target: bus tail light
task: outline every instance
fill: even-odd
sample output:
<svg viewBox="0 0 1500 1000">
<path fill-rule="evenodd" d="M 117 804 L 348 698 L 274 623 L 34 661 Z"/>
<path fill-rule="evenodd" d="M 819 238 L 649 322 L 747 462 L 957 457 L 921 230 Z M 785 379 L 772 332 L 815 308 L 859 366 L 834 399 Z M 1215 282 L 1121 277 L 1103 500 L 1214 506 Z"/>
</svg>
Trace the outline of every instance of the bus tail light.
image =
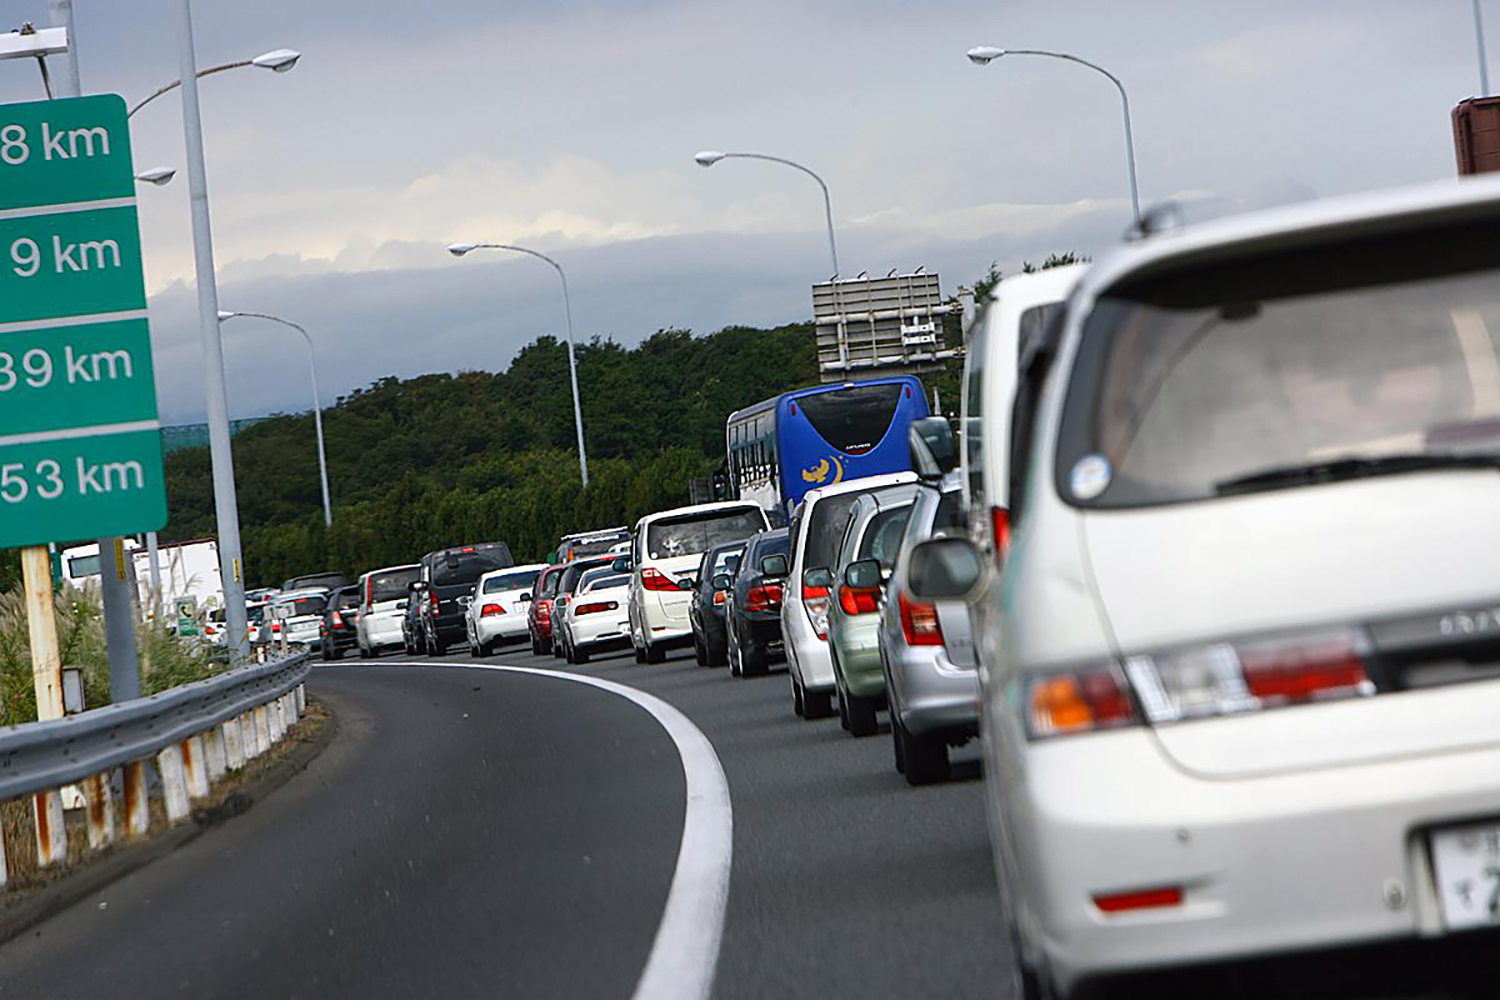
<svg viewBox="0 0 1500 1000">
<path fill-rule="evenodd" d="M 903 591 L 898 594 L 898 604 L 903 634 L 908 644 L 912 646 L 943 646 L 944 639 L 935 604 L 911 601 Z"/>
<path fill-rule="evenodd" d="M 678 587 L 672 579 L 654 568 L 648 567 L 642 570 L 642 587 L 648 591 L 679 591 Z"/>
<path fill-rule="evenodd" d="M 852 616 L 878 612 L 879 608 L 878 598 L 879 592 L 878 588 L 860 588 L 852 587 L 846 584 L 839 587 L 839 599 L 840 605 L 846 613 Z"/>
<path fill-rule="evenodd" d="M 499 616 L 505 613 L 502 605 L 498 604 L 486 604 L 482 606 L 480 618 L 495 616 Z"/>
</svg>

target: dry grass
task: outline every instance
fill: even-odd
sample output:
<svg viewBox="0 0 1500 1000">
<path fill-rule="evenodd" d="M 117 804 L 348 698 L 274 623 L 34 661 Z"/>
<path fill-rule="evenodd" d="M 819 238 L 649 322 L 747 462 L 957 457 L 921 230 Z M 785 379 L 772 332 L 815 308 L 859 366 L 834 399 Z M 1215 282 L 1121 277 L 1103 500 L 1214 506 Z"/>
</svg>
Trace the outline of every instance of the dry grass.
<svg viewBox="0 0 1500 1000">
<path fill-rule="evenodd" d="M 66 815 L 68 854 L 64 864 L 43 869 L 38 866 L 32 801 L 28 798 L 0 803 L 0 827 L 9 869 L 9 890 L 23 889 L 49 883 L 65 877 L 78 868 L 110 855 L 127 845 L 123 839 L 98 851 L 89 850 L 84 809 L 70 810 Z M 231 771 L 213 786 L 208 797 L 194 802 L 191 822 L 209 824 L 243 809 L 241 801 L 234 798 L 242 787 L 265 773 L 301 742 L 312 740 L 330 717 L 321 704 L 309 697 L 303 718 L 290 728 L 285 738 L 267 752 L 237 771 Z M 156 836 L 169 828 L 163 800 L 158 786 L 149 792 L 150 825 L 145 839 Z M 116 831 L 123 831 L 124 817 L 120 778 L 117 772 L 113 777 L 116 812 Z"/>
</svg>

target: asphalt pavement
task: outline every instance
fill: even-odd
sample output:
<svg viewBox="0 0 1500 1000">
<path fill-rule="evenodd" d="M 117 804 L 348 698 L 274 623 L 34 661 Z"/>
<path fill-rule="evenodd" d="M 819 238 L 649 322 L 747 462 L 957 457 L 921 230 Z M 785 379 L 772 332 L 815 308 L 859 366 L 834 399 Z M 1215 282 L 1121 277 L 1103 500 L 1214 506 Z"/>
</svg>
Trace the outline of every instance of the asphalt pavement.
<svg viewBox="0 0 1500 1000">
<path fill-rule="evenodd" d="M 395 657 L 318 668 L 308 688 L 340 716 L 339 738 L 304 772 L 246 812 L 0 948 L 0 995 L 63 997 L 469 997 L 631 997 L 663 918 L 682 840 L 686 787 L 680 752 L 660 723 L 635 703 L 599 688 L 520 673 L 468 669 L 477 663 L 563 669 L 561 662 L 513 646 L 481 662 L 462 656 L 397 665 Z M 792 717 L 785 673 L 739 681 L 679 653 L 662 665 L 641 666 L 627 653 L 568 670 L 645 690 L 678 709 L 709 739 L 727 778 L 733 815 L 733 863 L 713 996 L 1002 996 L 1007 951 L 1001 935 L 974 748 L 959 751 L 958 778 L 947 785 L 910 790 L 892 769 L 889 735 L 854 740 L 833 720 L 806 723 Z"/>
</svg>

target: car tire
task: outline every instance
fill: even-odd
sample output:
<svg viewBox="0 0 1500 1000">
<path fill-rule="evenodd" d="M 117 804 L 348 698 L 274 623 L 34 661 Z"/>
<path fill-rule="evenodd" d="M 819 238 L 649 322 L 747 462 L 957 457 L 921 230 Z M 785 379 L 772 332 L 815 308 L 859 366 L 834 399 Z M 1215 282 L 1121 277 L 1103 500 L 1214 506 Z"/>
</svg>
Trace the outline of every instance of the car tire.
<svg viewBox="0 0 1500 1000">
<path fill-rule="evenodd" d="M 837 710 L 841 726 L 847 732 L 850 727 L 845 695 L 842 688 L 835 687 L 836 692 Z"/>
<path fill-rule="evenodd" d="M 659 664 L 665 661 L 665 649 L 659 646 L 651 644 L 648 640 L 644 652 L 644 662 L 648 664 Z"/>
<path fill-rule="evenodd" d="M 880 699 L 845 694 L 845 710 L 849 724 L 848 728 L 850 733 L 857 738 L 873 735 L 878 731 L 877 711 Z"/>
<path fill-rule="evenodd" d="M 896 733 L 901 756 L 904 763 L 904 774 L 909 785 L 915 787 L 946 781 L 950 775 L 949 749 L 946 742 L 940 734 L 912 734 L 901 725 L 894 711 L 891 716 L 892 730 Z"/>
<path fill-rule="evenodd" d="M 543 652 L 540 640 L 535 634 L 530 634 L 531 646 L 531 651 L 534 656 L 538 656 L 543 655 Z"/>
<path fill-rule="evenodd" d="M 332 653 L 329 647 L 326 643 L 320 643 L 320 651 L 321 659 L 326 662 L 333 659 Z"/>
<path fill-rule="evenodd" d="M 763 676 L 769 672 L 768 659 L 765 650 L 752 643 L 748 648 L 743 643 L 737 643 L 739 651 L 740 671 L 740 676 L 745 678 Z"/>
<path fill-rule="evenodd" d="M 467 643 L 468 647 L 468 651 L 472 659 L 473 658 L 479 658 L 482 654 L 478 646 L 473 642 L 471 641 Z"/>
<path fill-rule="evenodd" d="M 793 701 L 793 707 L 794 715 L 799 718 L 805 718 L 804 709 L 803 691 L 799 679 L 794 671 L 789 671 L 791 678 L 791 682 Z"/>
<path fill-rule="evenodd" d="M 587 650 L 578 649 L 574 649 L 572 662 L 579 665 L 587 664 L 590 660 L 590 655 Z"/>
<path fill-rule="evenodd" d="M 906 763 L 904 737 L 904 730 L 895 711 L 891 712 L 891 731 L 893 748 L 894 764 L 896 771 L 902 774 L 906 774 Z"/>
<path fill-rule="evenodd" d="M 707 666 L 707 657 L 702 638 L 695 632 L 694 634 L 693 643 L 695 663 L 701 667 Z"/>
<path fill-rule="evenodd" d="M 802 717 L 806 720 L 816 720 L 830 717 L 835 714 L 832 693 L 827 691 L 809 691 L 804 687 L 802 691 L 802 704 L 803 708 Z"/>
<path fill-rule="evenodd" d="M 431 658 L 435 658 L 445 655 L 447 651 L 446 645 L 439 640 L 436 634 L 425 636 L 426 655 Z"/>
<path fill-rule="evenodd" d="M 336 661 L 342 660 L 345 650 L 334 645 L 329 648 L 329 659 Z"/>
<path fill-rule="evenodd" d="M 726 657 L 728 664 L 730 676 L 737 678 L 741 677 L 741 662 L 733 624 L 729 622 L 726 626 Z"/>
<path fill-rule="evenodd" d="M 366 660 L 373 658 L 373 652 L 370 648 L 363 646 L 358 646 L 359 658 Z"/>
</svg>

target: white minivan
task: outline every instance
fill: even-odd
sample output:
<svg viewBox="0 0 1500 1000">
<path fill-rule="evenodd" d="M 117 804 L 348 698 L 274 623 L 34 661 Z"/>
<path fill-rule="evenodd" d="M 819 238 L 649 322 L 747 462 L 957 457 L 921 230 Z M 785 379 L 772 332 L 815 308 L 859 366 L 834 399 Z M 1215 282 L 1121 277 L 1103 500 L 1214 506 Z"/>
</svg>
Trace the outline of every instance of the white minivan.
<svg viewBox="0 0 1500 1000">
<path fill-rule="evenodd" d="M 691 645 L 694 640 L 689 617 L 694 572 L 698 568 L 703 553 L 720 544 L 741 540 L 771 527 L 763 510 L 753 502 L 729 501 L 690 506 L 649 514 L 638 521 L 632 533 L 629 615 L 632 642 L 637 662 L 653 663 L 662 662 L 667 648 Z"/>
<path fill-rule="evenodd" d="M 994 519 L 987 552 L 966 538 L 933 539 L 912 548 L 905 582 L 919 597 L 968 597 L 981 667 L 985 776 L 1001 901 L 1019 957 L 1022 997 L 1064 997 L 1126 979 L 1132 996 L 1163 995 L 1144 980 L 1168 971 L 1178 996 L 1226 995 L 1196 979 L 1233 968 L 1244 996 L 1283 995 L 1251 974 L 1275 976 L 1308 952 L 1330 952 L 1346 977 L 1395 959 L 1437 981 L 1464 940 L 1492 947 L 1500 915 L 1500 351 L 1500 179 L 1486 178 L 1291 206 L 1141 238 L 1094 263 L 1023 370 L 1009 436 L 983 415 L 986 453 L 1013 440 L 1007 517 Z"/>
<path fill-rule="evenodd" d="M 377 656 L 386 648 L 403 646 L 402 622 L 405 617 L 409 593 L 409 585 L 420 577 L 420 566 L 416 564 L 383 568 L 365 573 L 359 579 L 360 595 L 360 611 L 357 629 L 357 642 L 360 658 L 367 659 Z"/>
</svg>

